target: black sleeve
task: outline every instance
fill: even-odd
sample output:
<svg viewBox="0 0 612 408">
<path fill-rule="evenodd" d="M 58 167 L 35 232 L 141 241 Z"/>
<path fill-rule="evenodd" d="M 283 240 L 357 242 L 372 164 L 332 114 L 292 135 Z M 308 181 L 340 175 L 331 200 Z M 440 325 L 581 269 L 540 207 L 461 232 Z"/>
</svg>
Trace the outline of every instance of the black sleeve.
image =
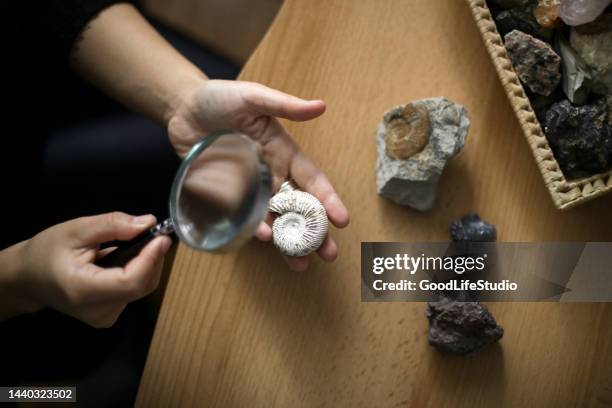
<svg viewBox="0 0 612 408">
<path fill-rule="evenodd" d="M 45 44 L 57 60 L 67 61 L 71 50 L 75 42 L 89 22 L 93 19 L 104 9 L 113 4 L 122 2 L 133 3 L 132 1 L 110 0 L 45 0 L 38 3 L 38 7 L 33 10 L 38 26 L 36 30 L 40 36 L 39 40 L 41 44 Z"/>
</svg>

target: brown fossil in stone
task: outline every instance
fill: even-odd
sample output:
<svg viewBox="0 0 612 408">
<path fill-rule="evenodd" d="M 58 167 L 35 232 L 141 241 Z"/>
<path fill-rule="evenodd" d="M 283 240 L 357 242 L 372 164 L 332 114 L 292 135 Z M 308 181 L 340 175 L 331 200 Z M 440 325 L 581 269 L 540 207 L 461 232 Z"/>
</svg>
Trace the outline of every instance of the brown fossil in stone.
<svg viewBox="0 0 612 408">
<path fill-rule="evenodd" d="M 385 141 L 387 154 L 390 158 L 405 160 L 422 151 L 429 141 L 431 127 L 427 109 L 424 105 L 416 103 L 408 103 L 401 109 L 391 111 L 389 116 L 384 118 L 386 130 L 386 137 Z"/>
</svg>

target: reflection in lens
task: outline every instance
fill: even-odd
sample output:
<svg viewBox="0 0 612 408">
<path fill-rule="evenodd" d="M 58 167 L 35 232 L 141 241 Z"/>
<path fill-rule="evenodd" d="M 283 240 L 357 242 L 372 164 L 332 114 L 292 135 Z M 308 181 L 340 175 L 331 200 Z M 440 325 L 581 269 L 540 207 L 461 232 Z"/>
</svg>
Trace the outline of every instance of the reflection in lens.
<svg viewBox="0 0 612 408">
<path fill-rule="evenodd" d="M 253 211 L 261 184 L 261 163 L 255 144 L 245 137 L 237 134 L 228 134 L 220 137 L 198 155 L 192 159 L 182 181 L 182 186 L 178 196 L 177 211 L 176 215 L 179 233 L 190 245 L 202 249 L 213 250 L 224 246 L 235 237 Z"/>
</svg>

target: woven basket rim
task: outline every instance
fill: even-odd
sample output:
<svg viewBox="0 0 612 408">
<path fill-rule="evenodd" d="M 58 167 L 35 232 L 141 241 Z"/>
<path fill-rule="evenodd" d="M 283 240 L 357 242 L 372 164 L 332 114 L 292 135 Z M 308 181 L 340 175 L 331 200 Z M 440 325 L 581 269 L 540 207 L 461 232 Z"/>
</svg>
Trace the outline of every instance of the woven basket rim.
<svg viewBox="0 0 612 408">
<path fill-rule="evenodd" d="M 567 180 L 555 158 L 523 87 L 513 68 L 505 47 L 485 0 L 466 0 L 470 7 L 474 19 L 513 109 L 534 156 L 548 190 L 556 207 L 560 209 L 568 209 L 603 195 L 612 191 L 612 169 L 605 172 L 577 179 Z"/>
</svg>

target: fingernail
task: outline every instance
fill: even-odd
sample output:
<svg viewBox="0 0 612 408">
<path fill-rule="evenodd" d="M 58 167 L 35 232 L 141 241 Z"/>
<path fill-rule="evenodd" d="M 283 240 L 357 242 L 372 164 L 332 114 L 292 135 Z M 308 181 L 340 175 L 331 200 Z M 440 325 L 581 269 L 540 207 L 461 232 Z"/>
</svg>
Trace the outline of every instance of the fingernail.
<svg viewBox="0 0 612 408">
<path fill-rule="evenodd" d="M 136 224 L 137 225 L 147 225 L 152 223 L 152 220 L 153 216 L 149 214 L 147 215 L 138 216 L 133 218 L 132 219 L 132 223 Z"/>
</svg>

